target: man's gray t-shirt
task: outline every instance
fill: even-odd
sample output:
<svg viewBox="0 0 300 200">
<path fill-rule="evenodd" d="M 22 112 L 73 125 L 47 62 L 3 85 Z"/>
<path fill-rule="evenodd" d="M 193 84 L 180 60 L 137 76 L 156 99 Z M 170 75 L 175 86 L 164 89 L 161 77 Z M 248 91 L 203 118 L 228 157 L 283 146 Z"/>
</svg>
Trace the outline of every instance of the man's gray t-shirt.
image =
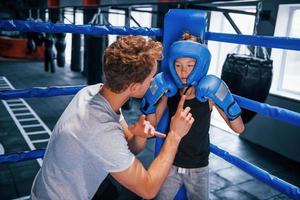
<svg viewBox="0 0 300 200">
<path fill-rule="evenodd" d="M 127 169 L 133 162 L 135 157 L 130 151 L 121 126 L 119 122 L 123 116 L 114 112 L 108 102 L 99 92 L 103 84 L 98 84 L 86 87 L 77 93 L 64 112 L 55 126 L 48 145 L 42 167 L 38 173 L 33 184 L 31 196 L 32 199 L 91 199 L 106 176 L 111 172 L 118 172 Z"/>
</svg>

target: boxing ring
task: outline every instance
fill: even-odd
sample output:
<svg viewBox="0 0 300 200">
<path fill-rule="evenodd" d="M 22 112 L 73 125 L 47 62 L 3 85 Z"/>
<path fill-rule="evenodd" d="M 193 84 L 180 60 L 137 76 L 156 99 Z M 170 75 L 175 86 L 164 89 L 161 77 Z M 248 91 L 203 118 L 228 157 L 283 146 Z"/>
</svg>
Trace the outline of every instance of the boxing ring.
<svg viewBox="0 0 300 200">
<path fill-rule="evenodd" d="M 261 46 L 266 47 L 300 51 L 300 39 L 296 38 L 262 36 L 242 35 L 207 32 L 206 30 L 207 20 L 205 12 L 197 10 L 188 10 L 172 9 L 166 14 L 165 18 L 164 29 L 156 28 L 140 28 L 91 25 L 55 24 L 47 22 L 39 22 L 20 20 L 0 20 L 0 30 L 11 31 L 34 32 L 59 33 L 73 33 L 102 36 L 110 34 L 117 35 L 133 35 L 156 36 L 163 36 L 164 55 L 165 56 L 171 43 L 178 39 L 182 32 L 187 31 L 200 36 L 205 40 L 224 42 L 254 46 Z M 300 188 L 276 177 L 254 165 L 225 151 L 213 144 L 210 144 L 211 152 L 220 157 L 261 181 L 293 199 L 300 199 Z M 300 113 L 248 99 L 234 94 L 235 101 L 243 108 L 261 114 L 261 115 L 275 119 L 300 127 Z M 0 91 L 0 100 L 5 100 L 19 98 L 36 98 L 57 96 L 66 95 L 73 95 L 86 86 L 71 86 L 37 87 L 24 89 L 6 90 Z M 19 152 L 0 155 L 0 164 L 20 162 L 21 161 L 43 158 L 45 149 L 30 149 L 33 151 L 25 152 Z M 157 127 L 158 131 L 165 132 L 168 124 L 168 112 L 165 112 L 162 119 Z M 157 154 L 163 141 L 157 139 L 155 150 Z M 166 70 L 165 58 L 162 63 L 162 71 Z M 171 27 L 175 20 L 178 22 L 177 27 Z M 184 195 L 180 195 L 179 199 L 185 199 Z"/>
</svg>

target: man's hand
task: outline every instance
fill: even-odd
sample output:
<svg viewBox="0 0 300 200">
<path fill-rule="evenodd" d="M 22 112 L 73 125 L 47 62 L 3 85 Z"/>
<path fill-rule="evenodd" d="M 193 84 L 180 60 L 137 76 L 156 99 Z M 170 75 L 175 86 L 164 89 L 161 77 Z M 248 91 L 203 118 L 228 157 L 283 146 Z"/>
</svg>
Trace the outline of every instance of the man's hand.
<svg viewBox="0 0 300 200">
<path fill-rule="evenodd" d="M 184 104 L 186 97 L 187 96 L 183 95 L 182 96 L 178 105 L 177 110 L 174 116 L 171 118 L 170 131 L 174 132 L 178 136 L 181 138 L 185 136 L 187 134 L 191 127 L 194 121 L 194 118 L 193 118 L 191 113 L 190 112 L 191 108 L 189 107 L 184 108 Z"/>
<path fill-rule="evenodd" d="M 157 193 L 161 187 L 167 176 L 173 163 L 177 150 L 180 140 L 189 130 L 194 120 L 189 112 L 190 108 L 183 109 L 185 99 L 185 95 L 180 100 L 176 114 L 172 117 L 171 126 L 171 130 L 168 135 L 158 156 L 156 157 L 147 170 L 143 166 L 136 158 L 130 167 L 120 172 L 115 172 L 111 173 L 114 178 L 125 187 L 134 192 L 145 199 L 152 199 Z M 131 132 L 147 137 L 155 132 L 154 128 L 147 123 L 145 119 L 145 116 L 141 116 L 139 120 L 135 125 L 131 127 Z"/>
<path fill-rule="evenodd" d="M 127 128 L 131 131 L 132 134 L 143 138 L 147 138 L 155 136 L 163 138 L 167 136 L 154 130 L 156 129 L 150 124 L 150 122 L 145 119 L 145 115 L 141 115 L 137 123 L 133 125 L 131 125 Z"/>
</svg>

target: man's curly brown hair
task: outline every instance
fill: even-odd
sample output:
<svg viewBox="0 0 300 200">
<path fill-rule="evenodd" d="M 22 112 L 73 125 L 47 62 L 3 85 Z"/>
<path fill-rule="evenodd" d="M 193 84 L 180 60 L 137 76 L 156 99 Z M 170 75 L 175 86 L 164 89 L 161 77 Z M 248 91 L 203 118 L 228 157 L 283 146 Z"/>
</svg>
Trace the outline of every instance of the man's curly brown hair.
<svg viewBox="0 0 300 200">
<path fill-rule="evenodd" d="M 106 81 L 106 85 L 114 92 L 119 93 L 123 91 L 132 83 L 142 83 L 150 73 L 157 60 L 161 59 L 162 55 L 162 46 L 160 42 L 154 41 L 151 39 L 147 39 L 141 36 L 124 36 L 126 37 L 121 37 L 116 41 L 106 48 L 104 55 L 104 70 Z"/>
</svg>

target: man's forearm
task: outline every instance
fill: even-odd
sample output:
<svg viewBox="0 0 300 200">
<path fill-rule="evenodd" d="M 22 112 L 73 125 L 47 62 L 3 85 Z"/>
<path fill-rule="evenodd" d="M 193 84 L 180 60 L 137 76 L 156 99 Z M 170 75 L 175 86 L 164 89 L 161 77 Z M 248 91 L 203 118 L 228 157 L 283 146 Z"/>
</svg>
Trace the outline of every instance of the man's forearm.
<svg viewBox="0 0 300 200">
<path fill-rule="evenodd" d="M 149 174 L 148 180 L 150 181 L 149 184 L 150 188 L 154 190 L 153 192 L 156 193 L 158 192 L 165 179 L 166 178 L 173 163 L 177 150 L 179 143 L 181 139 L 172 132 L 169 132 L 168 136 L 165 141 L 158 156 L 155 159 L 150 166 L 148 170 L 148 176 Z"/>
</svg>

